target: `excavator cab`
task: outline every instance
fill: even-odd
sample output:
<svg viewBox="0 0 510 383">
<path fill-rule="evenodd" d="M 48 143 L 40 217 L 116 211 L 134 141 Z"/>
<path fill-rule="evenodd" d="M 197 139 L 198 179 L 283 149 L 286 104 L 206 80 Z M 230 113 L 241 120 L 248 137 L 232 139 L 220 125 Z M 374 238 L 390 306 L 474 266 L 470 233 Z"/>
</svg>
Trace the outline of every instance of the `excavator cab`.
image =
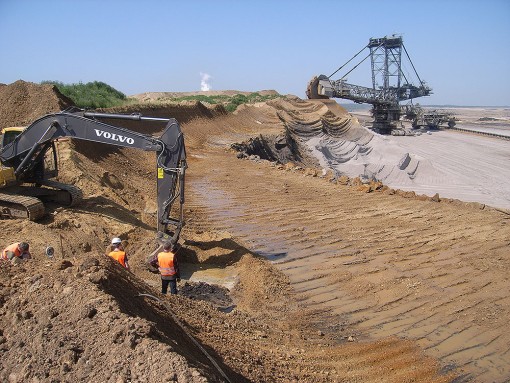
<svg viewBox="0 0 510 383">
<path fill-rule="evenodd" d="M 57 154 L 55 145 L 52 143 L 46 150 L 40 162 L 34 166 L 32 178 L 47 179 L 56 177 L 58 173 L 57 164 Z M 25 131 L 26 127 L 8 127 L 1 130 L 0 141 L 0 150 L 15 141 L 17 137 Z M 0 175 L 0 185 L 5 185 L 6 183 L 1 181 L 5 178 L 8 178 L 11 184 L 17 180 L 14 173 L 14 168 L 2 166 L 2 175 L 7 174 L 3 179 Z M 12 172 L 12 178 L 10 175 Z"/>
<path fill-rule="evenodd" d="M 0 167 L 0 218 L 28 218 L 32 220 L 36 220 L 42 217 L 45 212 L 44 206 L 42 201 L 48 201 L 63 200 L 64 204 L 70 205 L 67 201 L 68 199 L 67 194 L 47 188 L 41 188 L 42 182 L 56 176 L 57 172 L 57 165 L 56 148 L 53 141 L 45 150 L 37 161 L 35 161 L 30 171 L 20 175 L 16 174 L 16 171 L 12 164 L 4 164 L 2 160 Z M 27 127 L 9 127 L 1 130 L 0 139 L 0 151 L 15 145 L 15 141 L 26 131 Z"/>
<path fill-rule="evenodd" d="M 19 134 L 26 128 L 24 127 L 10 127 L 2 129 L 1 134 L 1 147 L 3 147 L 9 144 L 14 141 Z"/>
<path fill-rule="evenodd" d="M 26 128 L 23 127 L 9 127 L 1 130 L 0 142 L 1 148 L 9 144 L 14 141 L 19 134 Z M 0 168 L 0 187 L 10 185 L 16 182 L 16 178 L 14 173 L 14 169 L 11 167 L 6 167 L 2 165 Z"/>
</svg>

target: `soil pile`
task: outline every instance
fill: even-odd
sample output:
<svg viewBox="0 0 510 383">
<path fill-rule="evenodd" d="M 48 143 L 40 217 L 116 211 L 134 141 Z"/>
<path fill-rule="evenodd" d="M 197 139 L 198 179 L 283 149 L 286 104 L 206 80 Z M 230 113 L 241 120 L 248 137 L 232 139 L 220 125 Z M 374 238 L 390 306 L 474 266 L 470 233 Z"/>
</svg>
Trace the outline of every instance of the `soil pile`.
<svg viewBox="0 0 510 383">
<path fill-rule="evenodd" d="M 0 312 L 1 320 L 0 340 L 2 355 L 0 380 L 7 382 L 36 381 L 99 381 L 103 382 L 152 381 L 184 381 L 195 382 L 220 381 L 214 369 L 200 351 L 182 331 L 162 305 L 139 295 L 145 293 L 154 294 L 130 273 L 120 269 L 106 257 L 85 257 L 78 266 L 69 260 L 57 261 L 35 259 L 16 267 L 3 262 L 0 266 L 1 306 Z"/>
<path fill-rule="evenodd" d="M 25 126 L 37 119 L 47 114 L 60 111 L 75 104 L 71 100 L 59 92 L 56 86 L 48 84 L 46 85 L 39 85 L 19 80 L 11 84 L 0 87 L 0 128 L 15 126 Z"/>
<path fill-rule="evenodd" d="M 126 114 L 136 112 L 146 116 L 164 118 L 175 118 L 180 124 L 184 124 L 192 120 L 200 118 L 205 119 L 210 119 L 218 116 L 227 114 L 226 110 L 220 105 L 210 106 L 210 107 L 199 101 L 183 101 L 178 103 L 150 104 L 112 108 L 107 109 L 108 112 Z M 131 123 L 127 121 L 123 121 L 121 125 L 131 129 L 136 129 L 141 124 Z M 151 126 L 157 126 L 156 130 L 161 130 L 161 123 L 149 123 L 144 123 L 144 130 Z M 119 125 L 119 120 L 115 120 L 114 124 Z"/>
</svg>

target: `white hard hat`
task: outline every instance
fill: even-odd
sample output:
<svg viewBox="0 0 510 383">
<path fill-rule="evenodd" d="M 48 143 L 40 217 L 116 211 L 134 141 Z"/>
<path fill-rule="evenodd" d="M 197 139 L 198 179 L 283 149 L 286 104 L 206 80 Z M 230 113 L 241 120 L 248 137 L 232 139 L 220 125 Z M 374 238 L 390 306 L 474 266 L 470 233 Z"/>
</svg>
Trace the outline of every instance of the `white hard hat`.
<svg viewBox="0 0 510 383">
<path fill-rule="evenodd" d="M 121 244 L 122 242 L 122 240 L 120 238 L 116 237 L 114 238 L 113 238 L 111 243 L 114 244 Z"/>
</svg>

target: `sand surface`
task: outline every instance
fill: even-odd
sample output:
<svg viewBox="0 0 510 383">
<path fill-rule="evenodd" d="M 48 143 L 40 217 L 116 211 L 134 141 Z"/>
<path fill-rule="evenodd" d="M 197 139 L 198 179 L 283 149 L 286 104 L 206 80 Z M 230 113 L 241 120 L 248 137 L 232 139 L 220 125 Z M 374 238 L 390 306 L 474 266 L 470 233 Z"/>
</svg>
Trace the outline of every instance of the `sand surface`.
<svg viewBox="0 0 510 383">
<path fill-rule="evenodd" d="M 321 160 L 322 165 L 331 167 L 341 174 L 374 178 L 391 187 L 432 196 L 436 193 L 445 198 L 454 198 L 470 202 L 477 202 L 500 208 L 510 209 L 510 140 L 474 134 L 462 134 L 453 130 L 441 130 L 415 136 L 383 136 L 370 132 L 371 139 L 353 140 L 319 135 L 307 142 Z M 458 128 L 490 132 L 510 136 L 510 113 L 508 109 L 460 108 L 455 110 Z M 362 122 L 367 122 L 367 114 L 357 114 Z M 482 118 L 494 119 L 494 121 L 478 121 Z"/>
<path fill-rule="evenodd" d="M 457 201 L 440 202 L 381 192 L 366 193 L 365 189 L 335 184 L 333 177 L 298 167 L 272 166 L 266 161 L 235 160 L 221 151 L 228 143 L 241 138 L 240 125 L 248 137 L 266 133 L 271 135 L 281 122 L 290 136 L 302 141 L 310 153 L 320 158 L 322 167 L 332 164 L 364 170 L 363 158 L 391 159 L 395 180 L 408 185 L 413 185 L 407 171 L 398 169 L 398 164 L 408 149 L 399 145 L 402 141 L 429 147 L 445 140 L 446 152 L 456 153 L 454 147 L 466 141 L 468 147 L 458 151 L 460 158 L 451 161 L 451 168 L 440 168 L 441 161 L 433 157 L 428 163 L 422 155 L 413 153 L 407 167 L 421 171 L 417 163 L 427 163 L 418 179 L 435 186 L 451 183 L 449 173 L 462 168 L 463 155 L 468 156 L 481 149 L 476 142 L 493 142 L 505 150 L 508 141 L 450 132 L 439 132 L 418 137 L 381 137 L 362 128 L 331 102 L 290 100 L 270 103 L 271 107 L 246 108 L 238 113 L 242 124 L 229 120 L 223 121 L 220 137 L 204 137 L 211 145 L 196 162 L 189 187 L 191 208 L 205 217 L 216 230 L 230 233 L 247 247 L 270 260 L 287 276 L 302 308 L 314 311 L 311 315 L 324 333 L 355 339 L 384 339 L 394 336 L 415 341 L 430 355 L 441 361 L 444 371 L 456 368 L 457 382 L 479 381 L 506 382 L 510 377 L 510 365 L 508 361 L 510 339 L 505 328 L 510 309 L 508 296 L 509 236 L 508 214 Z M 214 131 L 214 124 L 196 122 L 190 126 L 191 132 Z M 497 194 L 490 194 L 486 200 L 495 203 Z M 261 126 L 249 121 L 253 118 L 265 123 Z M 485 172 L 490 175 L 493 169 L 486 165 Z M 477 166 L 482 170 L 484 162 L 480 159 Z M 280 120 L 270 118 L 275 112 Z M 496 156 L 495 163 L 504 161 Z M 491 158 L 495 150 L 486 155 Z"/>
</svg>

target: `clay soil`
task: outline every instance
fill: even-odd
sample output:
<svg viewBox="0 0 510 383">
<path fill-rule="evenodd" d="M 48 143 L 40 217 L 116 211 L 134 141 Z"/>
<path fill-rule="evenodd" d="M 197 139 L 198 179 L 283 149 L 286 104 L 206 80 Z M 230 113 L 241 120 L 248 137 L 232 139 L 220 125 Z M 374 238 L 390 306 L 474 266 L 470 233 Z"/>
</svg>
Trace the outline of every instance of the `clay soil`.
<svg viewBox="0 0 510 383">
<path fill-rule="evenodd" d="M 59 141 L 60 181 L 77 185 L 84 191 L 84 202 L 70 209 L 47 205 L 47 215 L 42 221 L 0 220 L 0 245 L 23 240 L 30 242 L 33 259 L 20 265 L 0 263 L 0 380 L 8 382 L 439 382 L 504 382 L 510 378 L 509 352 L 510 336 L 506 328 L 510 310 L 508 283 L 510 234 L 508 213 L 490 206 L 436 198 L 427 198 L 377 185 L 362 185 L 357 178 L 336 177 L 330 172 L 322 171 L 304 143 L 317 129 L 334 137 L 358 137 L 359 126 L 337 104 L 304 101 L 291 97 L 239 109 L 234 115 L 199 103 L 133 107 L 111 111 L 178 118 L 185 135 L 188 163 L 185 217 L 187 223 L 181 236 L 179 255 L 183 272 L 177 297 L 160 295 L 159 276 L 146 269 L 145 258 L 156 246 L 154 223 L 156 170 L 154 154 L 77 141 Z M 0 87 L 2 126 L 26 125 L 29 111 L 51 102 L 51 113 L 61 110 L 62 97 L 52 88 L 19 82 Z M 113 236 L 120 236 L 127 246 L 132 272 L 125 271 L 103 254 Z M 130 124 L 128 128 L 156 136 L 163 126 Z M 247 148 L 258 148 L 259 155 L 268 155 L 268 161 L 246 152 Z M 47 245 L 56 248 L 53 259 L 43 255 Z M 37 97 L 13 97 L 18 92 L 31 95 L 37 89 Z"/>
</svg>

